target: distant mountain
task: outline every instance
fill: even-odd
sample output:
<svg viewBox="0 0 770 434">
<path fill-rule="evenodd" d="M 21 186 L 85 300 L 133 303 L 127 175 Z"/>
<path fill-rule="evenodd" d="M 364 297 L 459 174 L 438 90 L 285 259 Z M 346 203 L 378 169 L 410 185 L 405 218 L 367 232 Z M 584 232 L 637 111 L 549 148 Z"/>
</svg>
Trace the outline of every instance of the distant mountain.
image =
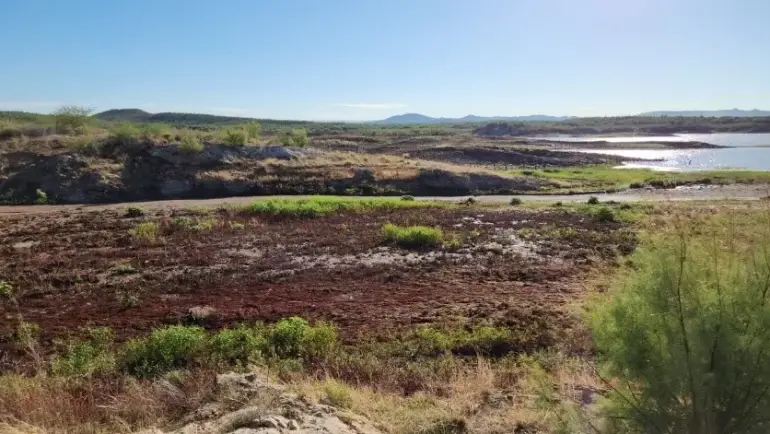
<svg viewBox="0 0 770 434">
<path fill-rule="evenodd" d="M 152 123 L 164 123 L 178 125 L 198 126 L 207 125 L 228 125 L 239 124 L 251 121 L 258 120 L 263 123 L 274 125 L 300 125 L 309 123 L 305 121 L 292 121 L 248 118 L 194 113 L 177 113 L 171 112 L 155 113 L 151 113 L 138 109 L 112 109 L 92 115 L 96 118 L 104 121 L 121 122 Z"/>
<path fill-rule="evenodd" d="M 699 111 L 695 110 L 685 111 L 656 111 L 644 113 L 637 116 L 672 116 L 695 117 L 703 116 L 704 117 L 763 117 L 770 116 L 770 111 L 765 111 L 756 109 L 750 110 L 730 109 L 732 110 L 715 110 L 711 111 L 705 110 Z"/>
<path fill-rule="evenodd" d="M 449 124 L 506 121 L 561 121 L 569 118 L 564 117 L 541 115 L 517 116 L 513 117 L 496 116 L 488 117 L 470 115 L 460 118 L 436 118 L 417 113 L 405 113 L 407 114 L 396 115 L 380 121 L 375 122 L 379 124 Z"/>
</svg>

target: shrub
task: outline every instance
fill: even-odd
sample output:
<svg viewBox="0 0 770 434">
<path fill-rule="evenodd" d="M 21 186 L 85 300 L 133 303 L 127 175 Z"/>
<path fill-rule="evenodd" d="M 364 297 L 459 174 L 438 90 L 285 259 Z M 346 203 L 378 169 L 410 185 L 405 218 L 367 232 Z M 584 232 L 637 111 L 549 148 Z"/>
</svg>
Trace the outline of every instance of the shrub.
<svg viewBox="0 0 770 434">
<path fill-rule="evenodd" d="M 185 367 L 192 362 L 204 347 L 206 339 L 205 331 L 201 328 L 196 326 L 168 326 L 153 331 L 148 337 L 130 340 L 122 347 L 120 353 L 120 366 L 129 373 L 141 377 L 149 377 L 156 376 L 175 369 Z"/>
<path fill-rule="evenodd" d="M 285 146 L 293 146 L 302 147 L 306 146 L 309 142 L 307 131 L 303 128 L 296 128 L 289 132 L 285 132 L 278 136 L 281 143 Z"/>
<path fill-rule="evenodd" d="M 111 273 L 114 275 L 129 275 L 139 273 L 131 264 L 118 264 L 111 269 Z"/>
<path fill-rule="evenodd" d="M 48 197 L 46 192 L 40 189 L 37 189 L 35 193 L 35 199 L 34 203 L 42 205 L 43 204 L 47 204 L 48 202 Z"/>
<path fill-rule="evenodd" d="M 612 209 L 608 207 L 604 206 L 597 210 L 594 214 L 595 219 L 600 222 L 604 223 L 613 222 L 617 221 L 616 215 Z"/>
<path fill-rule="evenodd" d="M 265 335 L 264 330 L 258 327 L 249 327 L 242 324 L 235 328 L 221 330 L 211 338 L 208 344 L 207 351 L 214 363 L 230 365 L 236 365 L 245 366 L 251 361 L 259 357 L 266 348 L 267 342 Z"/>
<path fill-rule="evenodd" d="M 345 384 L 333 379 L 327 379 L 324 384 L 323 389 L 327 402 L 331 405 L 339 408 L 346 409 L 351 408 L 354 402 L 351 392 L 350 387 Z"/>
<path fill-rule="evenodd" d="M 113 333 L 109 328 L 100 327 L 88 329 L 89 339 L 82 341 L 70 341 L 64 354 L 56 357 L 52 362 L 51 368 L 54 375 L 70 377 L 75 376 L 88 376 L 110 372 L 114 369 L 116 360 L 114 352 Z"/>
<path fill-rule="evenodd" d="M 108 140 L 114 146 L 129 146 L 138 143 L 142 133 L 138 127 L 132 124 L 124 123 L 113 127 Z"/>
<path fill-rule="evenodd" d="M 193 232 L 202 232 L 211 230 L 217 222 L 217 220 L 213 218 L 206 218 L 188 217 L 187 216 L 174 218 L 172 221 L 172 226 L 174 230 L 188 231 Z"/>
<path fill-rule="evenodd" d="M 55 121 L 55 129 L 58 134 L 84 134 L 90 119 L 91 110 L 83 107 L 73 106 L 63 106 L 55 111 L 53 114 Z"/>
<path fill-rule="evenodd" d="M 137 307 L 141 304 L 141 300 L 139 295 L 136 291 L 130 290 L 125 291 L 115 291 L 115 297 L 117 302 L 122 309 L 128 309 Z"/>
<path fill-rule="evenodd" d="M 280 321 L 269 328 L 267 335 L 268 351 L 273 355 L 283 358 L 295 358 L 302 357 L 314 359 L 324 359 L 329 357 L 338 343 L 338 334 L 336 328 L 332 325 L 321 322 L 312 327 L 304 318 L 292 317 Z"/>
<path fill-rule="evenodd" d="M 591 196 L 587 201 L 587 204 L 591 205 L 595 205 L 600 203 L 599 199 L 595 196 Z"/>
<path fill-rule="evenodd" d="M 143 222 L 136 225 L 133 229 L 129 230 L 130 236 L 136 241 L 142 243 L 150 244 L 154 244 L 158 241 L 159 235 L 159 230 L 158 225 L 154 222 Z"/>
<path fill-rule="evenodd" d="M 298 217 L 313 217 L 343 212 L 356 212 L 372 210 L 390 210 L 406 208 L 431 207 L 442 206 L 438 204 L 424 201 L 404 201 L 393 198 L 362 199 L 321 196 L 315 196 L 310 198 L 292 199 L 269 199 L 257 200 L 245 209 L 249 212 L 274 215 Z"/>
<path fill-rule="evenodd" d="M 247 123 L 243 126 L 244 132 L 245 130 L 247 136 L 247 140 L 252 141 L 256 141 L 259 139 L 262 129 L 261 124 L 255 121 Z"/>
<path fill-rule="evenodd" d="M 152 123 L 141 126 L 140 136 L 142 140 L 150 140 L 162 138 L 169 134 L 169 129 L 166 125 L 159 123 Z"/>
<path fill-rule="evenodd" d="M 302 343 L 301 353 L 305 358 L 321 360 L 330 358 L 334 349 L 338 343 L 338 331 L 334 325 L 322 322 L 320 322 L 308 328 L 303 338 Z"/>
<path fill-rule="evenodd" d="M 245 130 L 241 128 L 231 128 L 225 130 L 223 134 L 223 143 L 229 146 L 236 147 L 245 146 L 247 142 L 247 134 Z"/>
<path fill-rule="evenodd" d="M 681 235 L 679 241 L 658 240 L 653 248 L 638 254 L 635 260 L 638 266 L 622 287 L 615 290 L 608 301 L 597 302 L 591 322 L 597 349 L 605 366 L 605 375 L 616 378 L 605 412 L 606 419 L 617 432 L 642 433 L 650 432 L 703 433 L 764 433 L 770 421 L 770 395 L 766 394 L 770 380 L 770 352 L 766 350 L 770 337 L 770 295 L 767 283 L 770 279 L 770 258 L 766 250 L 768 243 L 765 239 L 755 254 L 739 252 L 736 243 L 730 242 L 721 247 L 712 240 L 701 244 Z"/>
<path fill-rule="evenodd" d="M 563 207 L 563 202 L 559 201 L 558 201 L 553 204 L 554 207 Z"/>
<path fill-rule="evenodd" d="M 517 197 L 515 197 L 510 200 L 510 205 L 513 206 L 518 206 L 522 204 L 523 203 L 521 199 Z"/>
<path fill-rule="evenodd" d="M 417 226 L 403 227 L 388 223 L 382 229 L 385 242 L 392 243 L 405 248 L 412 248 L 435 247 L 441 244 L 443 237 L 443 233 L 440 228 L 433 228 L 425 226 Z"/>
<path fill-rule="evenodd" d="M 192 134 L 185 134 L 181 136 L 179 147 L 181 151 L 189 153 L 199 153 L 204 151 L 205 147 L 198 138 L 198 137 Z"/>
<path fill-rule="evenodd" d="M 145 211 L 140 207 L 135 206 L 131 206 L 126 209 L 125 217 L 131 218 L 135 218 L 144 216 L 145 215 Z"/>
<path fill-rule="evenodd" d="M 14 291 L 13 287 L 9 282 L 5 281 L 0 281 L 0 299 L 12 299 L 14 296 Z"/>
<path fill-rule="evenodd" d="M 402 202 L 403 201 L 413 201 L 415 200 L 414 196 L 410 195 L 405 195 L 401 197 Z"/>
</svg>

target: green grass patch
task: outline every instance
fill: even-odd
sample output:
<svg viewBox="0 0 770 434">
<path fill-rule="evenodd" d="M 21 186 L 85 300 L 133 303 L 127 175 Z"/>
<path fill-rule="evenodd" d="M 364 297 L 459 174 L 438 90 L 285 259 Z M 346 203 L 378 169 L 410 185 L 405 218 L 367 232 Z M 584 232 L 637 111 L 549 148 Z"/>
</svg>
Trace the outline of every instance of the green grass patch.
<svg viewBox="0 0 770 434">
<path fill-rule="evenodd" d="M 596 165 L 591 166 L 551 169 L 520 169 L 505 171 L 510 175 L 535 177 L 549 180 L 555 182 L 557 186 L 548 188 L 549 190 L 582 191 L 605 190 L 618 190 L 648 185 L 660 188 L 667 188 L 679 185 L 699 183 L 706 184 L 761 183 L 770 183 L 770 172 L 734 170 L 682 172 L 661 172 L 648 169 L 616 169 L 611 165 Z"/>
<path fill-rule="evenodd" d="M 406 208 L 437 207 L 443 205 L 435 202 L 411 201 L 405 201 L 398 198 L 346 198 L 327 196 L 315 196 L 307 198 L 283 198 L 259 200 L 245 207 L 246 211 L 254 213 L 282 216 L 303 217 L 314 217 L 344 212 L 358 212 L 380 210 L 387 211 Z"/>
<path fill-rule="evenodd" d="M 395 244 L 401 247 L 408 248 L 413 248 L 436 247 L 442 244 L 444 237 L 441 228 L 433 228 L 426 226 L 413 226 L 403 227 L 389 223 L 383 226 L 382 230 L 385 242 Z"/>
</svg>

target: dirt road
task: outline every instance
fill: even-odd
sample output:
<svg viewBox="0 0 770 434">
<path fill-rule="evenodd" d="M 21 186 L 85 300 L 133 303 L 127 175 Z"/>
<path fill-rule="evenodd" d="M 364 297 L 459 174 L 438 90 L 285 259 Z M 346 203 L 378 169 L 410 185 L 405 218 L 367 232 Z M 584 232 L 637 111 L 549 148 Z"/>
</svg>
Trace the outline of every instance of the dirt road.
<svg viewBox="0 0 770 434">
<path fill-rule="evenodd" d="M 508 203 L 512 197 L 518 197 L 525 201 L 557 202 L 585 202 L 590 196 L 595 196 L 604 201 L 632 202 L 641 201 L 680 201 L 703 200 L 757 200 L 770 197 L 770 185 L 707 185 L 680 187 L 673 189 L 655 189 L 633 190 L 617 193 L 564 195 L 497 195 L 475 196 L 476 200 L 481 203 L 498 204 Z M 235 197 L 211 199 L 191 199 L 109 204 L 55 205 L 12 205 L 0 206 L 0 215 L 13 215 L 36 214 L 66 211 L 92 211 L 108 209 L 118 209 L 134 206 L 156 209 L 175 209 L 195 207 L 213 207 L 225 205 L 244 204 L 269 197 L 300 197 L 298 196 L 253 196 L 251 197 Z M 456 197 L 418 197 L 417 200 L 462 201 L 469 196 L 458 196 Z"/>
</svg>

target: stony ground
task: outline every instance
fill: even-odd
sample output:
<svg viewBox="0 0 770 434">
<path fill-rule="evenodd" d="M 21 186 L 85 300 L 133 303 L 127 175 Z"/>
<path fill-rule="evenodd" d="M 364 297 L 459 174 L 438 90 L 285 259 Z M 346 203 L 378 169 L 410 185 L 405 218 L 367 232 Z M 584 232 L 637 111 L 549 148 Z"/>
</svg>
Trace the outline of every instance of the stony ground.
<svg viewBox="0 0 770 434">
<path fill-rule="evenodd" d="M 0 276 L 18 289 L 20 311 L 26 321 L 40 324 L 44 344 L 78 333 L 80 327 L 111 326 L 122 340 L 161 325 L 195 322 L 214 329 L 246 321 L 271 321 L 293 315 L 336 323 L 347 340 L 363 334 L 386 334 L 425 323 L 454 324 L 465 322 L 503 325 L 524 330 L 569 328 L 572 320 L 565 308 L 581 293 L 584 273 L 634 247 L 633 235 L 618 222 L 601 223 L 586 214 L 556 209 L 543 211 L 479 209 L 454 207 L 341 214 L 307 219 L 257 216 L 231 210 L 212 212 L 159 210 L 131 219 L 122 211 L 72 212 L 0 217 Z M 428 250 L 408 250 L 384 244 L 381 229 L 386 222 L 407 225 L 428 225 L 442 228 L 455 245 Z M 132 238 L 129 230 L 144 222 L 157 222 L 160 234 L 154 244 Z M 6 349 L 13 321 L 4 320 L 0 330 Z M 0 318 L 11 319 L 16 312 L 11 304 L 0 305 Z"/>
</svg>

